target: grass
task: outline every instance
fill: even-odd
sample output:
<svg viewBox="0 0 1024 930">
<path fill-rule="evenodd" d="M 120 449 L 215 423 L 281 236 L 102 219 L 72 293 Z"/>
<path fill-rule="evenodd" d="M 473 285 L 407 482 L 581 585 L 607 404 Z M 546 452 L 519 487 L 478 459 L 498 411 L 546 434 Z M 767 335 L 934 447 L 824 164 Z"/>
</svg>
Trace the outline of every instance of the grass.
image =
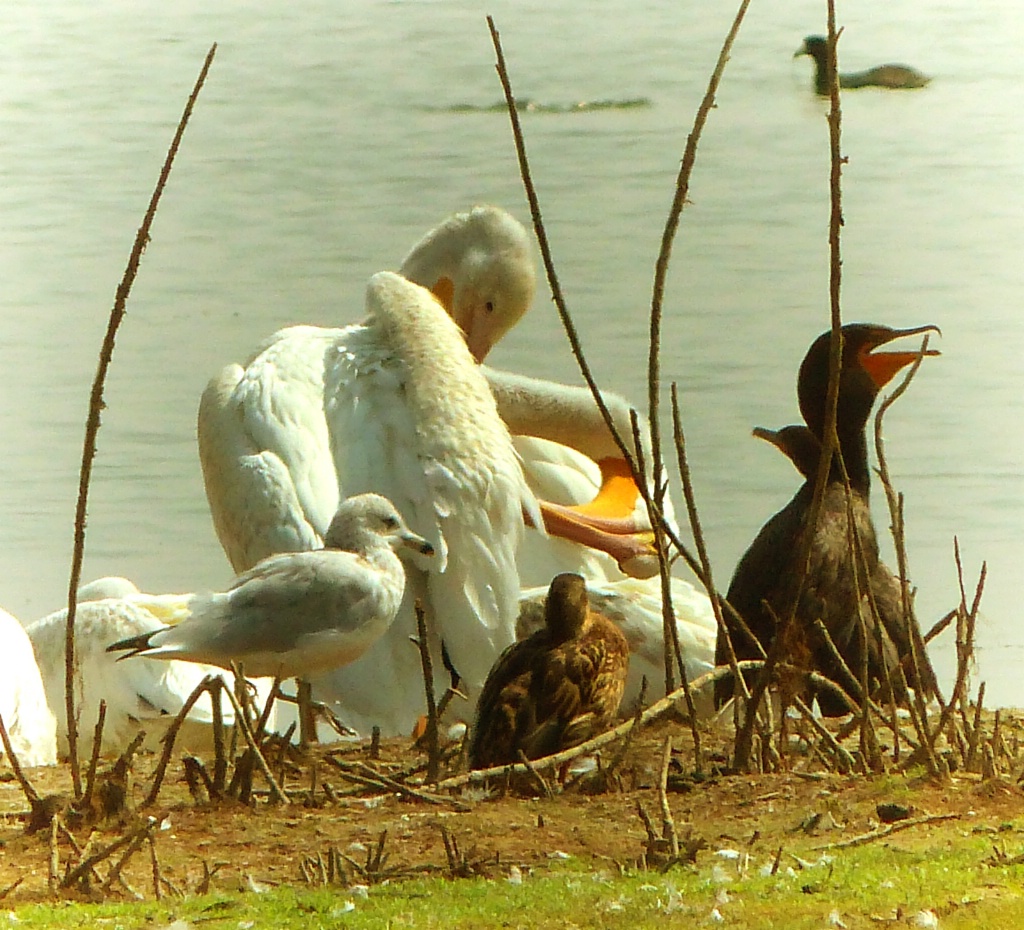
<svg viewBox="0 0 1024 930">
<path fill-rule="evenodd" d="M 185 928 L 352 928 L 404 927 L 445 930 L 508 928 L 664 928 L 668 916 L 681 925 L 719 924 L 742 928 L 802 928 L 880 926 L 941 926 L 944 930 L 1024 924 L 1024 865 L 995 861 L 991 836 L 973 834 L 959 824 L 917 849 L 877 844 L 822 855 L 814 864 L 783 860 L 777 875 L 767 874 L 771 859 L 752 860 L 741 875 L 737 860 L 706 853 L 697 868 L 677 868 L 666 874 L 636 871 L 579 873 L 569 864 L 539 877 L 525 875 L 519 885 L 506 879 L 449 880 L 436 878 L 337 891 L 285 888 L 134 904 L 86 904 L 32 905 L 20 909 L 11 923 L 23 928 L 48 927 Z M 1004 834 L 1020 835 L 1022 829 L 1008 824 Z"/>
</svg>

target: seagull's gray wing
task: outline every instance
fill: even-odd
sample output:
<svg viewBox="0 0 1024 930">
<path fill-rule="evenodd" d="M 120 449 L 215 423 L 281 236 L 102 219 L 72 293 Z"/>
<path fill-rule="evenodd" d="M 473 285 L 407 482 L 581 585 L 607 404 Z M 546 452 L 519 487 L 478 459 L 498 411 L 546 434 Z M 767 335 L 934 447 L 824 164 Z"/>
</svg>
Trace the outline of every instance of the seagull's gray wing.
<svg viewBox="0 0 1024 930">
<path fill-rule="evenodd" d="M 302 638 L 332 629 L 349 632 L 378 617 L 382 608 L 380 595 L 382 577 L 355 554 L 321 549 L 310 552 L 282 554 L 264 561 L 237 578 L 227 593 L 195 598 L 191 619 L 161 637 L 160 646 L 180 645 L 183 649 L 244 661 L 246 654 L 265 653 L 285 653 L 294 648 Z"/>
</svg>

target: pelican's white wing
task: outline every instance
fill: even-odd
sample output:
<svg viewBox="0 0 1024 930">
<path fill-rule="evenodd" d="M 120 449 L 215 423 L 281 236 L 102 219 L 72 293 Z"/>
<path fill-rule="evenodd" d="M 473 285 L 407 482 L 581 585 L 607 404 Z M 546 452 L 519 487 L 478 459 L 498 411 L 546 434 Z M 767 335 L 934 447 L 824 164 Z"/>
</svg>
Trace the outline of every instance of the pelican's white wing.
<svg viewBox="0 0 1024 930">
<path fill-rule="evenodd" d="M 567 446 L 538 437 L 518 435 L 513 437 L 513 443 L 521 459 L 523 471 L 530 489 L 538 499 L 566 505 L 580 505 L 592 501 L 602 486 L 600 469 L 592 459 Z M 565 572 L 575 572 L 590 580 L 617 580 L 625 577 L 611 557 L 607 554 L 558 537 L 540 533 L 529 527 L 516 562 L 522 587 L 547 586 L 555 575 Z"/>
<path fill-rule="evenodd" d="M 120 662 L 105 649 L 117 640 L 146 633 L 180 621 L 188 616 L 191 595 L 135 595 L 79 603 L 76 613 L 76 706 L 80 712 L 78 728 L 84 752 L 89 753 L 101 698 L 108 704 L 102 740 L 105 752 L 121 752 L 139 729 L 147 729 L 147 745 L 153 747 L 196 686 L 208 674 L 222 675 L 231 687 L 234 677 L 223 670 L 191 662 L 142 659 Z M 67 721 L 64 689 L 66 608 L 31 624 L 26 630 L 37 657 L 47 701 L 57 720 L 62 755 L 67 753 Z M 212 708 L 206 695 L 191 709 L 188 720 L 207 727 L 212 720 Z M 208 744 L 211 737 L 200 730 L 186 735 L 186 742 L 194 748 L 203 748 L 196 741 Z M 260 706 L 269 693 L 269 681 L 258 684 Z M 233 721 L 233 712 L 225 700 L 223 714 L 226 725 Z"/>
<path fill-rule="evenodd" d="M 52 765 L 56 763 L 56 721 L 49 708 L 31 642 L 17 619 L 0 608 L 0 711 L 18 761 L 24 766 Z M 0 758 L 5 754 L 0 743 Z"/>
<path fill-rule="evenodd" d="M 331 458 L 323 405 L 324 356 L 337 340 L 344 342 L 347 330 L 297 326 L 276 332 L 243 368 L 230 364 L 206 387 L 200 404 L 198 430 L 200 457 L 215 528 L 235 572 L 241 572 L 272 553 L 318 548 L 341 497 Z"/>
<path fill-rule="evenodd" d="M 508 432 L 498 415 L 491 394 L 457 327 L 430 293 L 394 274 L 380 273 L 370 280 L 367 303 L 371 321 L 358 333 L 352 333 L 344 346 L 336 343 L 326 379 L 326 409 L 337 470 L 347 494 L 375 491 L 390 498 L 413 530 L 432 542 L 437 554 L 409 571 L 405 600 L 390 631 L 358 661 L 313 682 L 316 696 L 338 702 L 341 719 L 364 732 L 376 724 L 386 733 L 408 732 L 425 707 L 419 657 L 408 638 L 415 633 L 413 600 L 420 599 L 428 617 L 438 690 L 447 683 L 441 663 L 441 639 L 470 696 L 475 697 L 497 655 L 513 641 L 519 583 L 514 560 L 523 534 L 523 509 L 536 510 Z"/>
</svg>

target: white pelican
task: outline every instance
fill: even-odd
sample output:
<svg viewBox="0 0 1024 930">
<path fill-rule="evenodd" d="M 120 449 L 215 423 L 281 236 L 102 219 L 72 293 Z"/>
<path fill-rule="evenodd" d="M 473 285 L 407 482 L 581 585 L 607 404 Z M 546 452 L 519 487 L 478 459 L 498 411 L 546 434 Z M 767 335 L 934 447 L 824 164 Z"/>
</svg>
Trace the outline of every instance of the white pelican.
<svg viewBox="0 0 1024 930">
<path fill-rule="evenodd" d="M 0 608 L 0 712 L 9 735 L 14 753 L 22 766 L 52 765 L 56 763 L 56 721 L 49 708 L 32 646 L 19 620 Z M 4 756 L 4 747 L 0 743 L 0 756 Z"/>
<path fill-rule="evenodd" d="M 418 598 L 426 608 L 439 688 L 447 682 L 440 662 L 442 637 L 469 690 L 478 689 L 498 654 L 514 640 L 519 589 L 514 557 L 523 533 L 523 511 L 540 523 L 536 502 L 527 488 L 510 437 L 459 326 L 429 291 L 388 271 L 373 276 L 367 291 L 368 321 L 339 331 L 286 331 L 244 371 L 236 365 L 226 371 L 239 382 L 227 395 L 221 377 L 205 392 L 200 411 L 200 449 L 214 520 L 223 541 L 228 523 L 240 534 L 224 543 L 233 563 L 242 564 L 266 544 L 252 529 L 270 523 L 300 528 L 292 537 L 313 546 L 319 534 L 314 509 L 295 506 L 306 497 L 316 502 L 308 476 L 316 473 L 335 495 L 340 474 L 346 495 L 373 490 L 387 496 L 436 551 L 435 565 L 422 561 L 408 572 L 407 593 L 394 626 L 359 660 L 312 682 L 319 700 L 341 703 L 333 709 L 344 723 L 366 734 L 376 724 L 387 734 L 410 731 L 425 707 L 420 660 L 408 637 L 415 633 L 414 604 Z M 311 342 L 318 339 L 324 356 L 315 369 L 292 369 L 279 364 L 283 347 L 292 359 Z M 487 282 L 496 275 L 479 256 L 471 264 L 484 267 Z M 480 281 L 455 293 L 481 292 Z M 488 229 L 492 214 L 477 215 Z M 432 250 L 436 235 L 424 240 Z"/>
<path fill-rule="evenodd" d="M 120 753 L 140 728 L 147 731 L 146 747 L 160 749 L 160 739 L 191 693 L 207 674 L 216 674 L 234 688 L 234 676 L 218 668 L 186 662 L 141 661 L 136 663 L 119 663 L 105 649 L 114 640 L 144 634 L 188 618 L 193 594 L 144 594 L 128 579 L 108 577 L 81 586 L 76 614 L 76 703 L 80 744 L 84 753 L 90 753 L 101 698 L 107 705 L 103 734 L 103 753 Z M 47 703 L 57 719 L 61 754 L 68 755 L 65 691 L 65 637 L 67 612 L 65 607 L 31 624 L 26 631 L 38 660 Z M 182 744 L 196 751 L 212 746 L 212 707 L 206 694 L 191 709 L 179 737 Z M 269 697 L 271 679 L 254 679 L 256 705 L 261 708 Z M 221 701 L 224 724 L 234 723 L 233 709 L 225 699 Z"/>
<path fill-rule="evenodd" d="M 392 498 L 414 526 L 433 539 L 416 512 L 428 505 L 443 513 L 454 559 L 441 558 L 429 578 L 436 589 L 436 572 L 448 575 L 448 599 L 425 605 L 444 631 L 449 654 L 471 695 L 479 689 L 494 658 L 514 640 L 516 569 L 505 558 L 523 520 L 504 511 L 498 514 L 481 475 L 516 489 L 509 501 L 527 500 L 527 519 L 539 523 L 532 496 L 520 489 L 521 467 L 493 408 L 514 432 L 569 443 L 599 462 L 598 480 L 607 487 L 620 480 L 622 458 L 588 391 L 472 366 L 518 320 L 532 299 L 535 278 L 528 237 L 522 226 L 498 207 L 479 207 L 446 220 L 419 243 L 402 264 L 403 276 L 430 289 L 448 314 L 431 309 L 414 345 L 395 347 L 377 319 L 339 329 L 298 326 L 276 332 L 244 367 L 231 364 L 209 383 L 200 405 L 198 427 L 200 456 L 215 529 L 236 572 L 271 553 L 316 547 L 340 494 L 374 489 Z M 363 660 L 334 675 L 341 719 L 363 732 L 376 723 L 387 735 L 410 730 L 423 706 L 417 661 L 402 638 L 413 630 L 411 599 L 390 635 Z M 548 530 L 606 549 L 631 572 L 651 574 L 649 537 L 633 532 L 647 521 L 633 494 L 616 503 L 617 519 L 540 504 Z M 421 433 L 444 438 L 445 452 L 457 465 L 424 457 L 417 446 Z M 619 396 L 605 395 L 620 433 L 630 437 L 629 406 Z M 558 569 L 545 559 L 545 584 L 559 568 L 585 571 L 578 548 L 563 551 Z M 427 406 L 410 403 L 404 380 L 418 384 Z M 482 414 L 460 409 L 460 398 L 470 398 Z M 450 484 L 439 498 L 436 491 L 442 475 Z M 531 532 L 532 550 L 544 535 Z"/>
</svg>

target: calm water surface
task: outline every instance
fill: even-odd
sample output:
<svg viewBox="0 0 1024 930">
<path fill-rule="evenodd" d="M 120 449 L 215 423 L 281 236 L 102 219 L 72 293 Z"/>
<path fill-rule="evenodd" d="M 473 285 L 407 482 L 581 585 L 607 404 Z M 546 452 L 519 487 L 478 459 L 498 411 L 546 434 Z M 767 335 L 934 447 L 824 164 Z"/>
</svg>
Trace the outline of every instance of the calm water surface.
<svg viewBox="0 0 1024 930">
<path fill-rule="evenodd" d="M 408 2 L 168 4 L 100 1 L 88 4 L 0 6 L 5 53 L 0 60 L 0 438 L 0 604 L 29 621 L 65 600 L 86 399 L 114 291 L 182 105 L 210 42 L 221 45 L 162 203 L 115 354 L 94 476 L 84 577 L 121 573 L 152 591 L 214 589 L 230 576 L 209 521 L 193 435 L 197 400 L 208 378 L 278 327 L 299 321 L 337 325 L 360 318 L 364 283 L 374 270 L 395 267 L 420 234 L 449 212 L 488 200 L 528 217 L 504 113 L 446 112 L 458 104 L 485 107 L 501 98 L 483 14 L 495 15 L 518 94 L 546 103 L 646 97 L 647 107 L 525 118 L 530 157 L 564 290 L 601 383 L 643 401 L 647 318 L 654 261 L 685 138 L 734 10 L 732 3 L 625 2 Z M 849 69 L 902 59 L 936 76 L 930 88 L 913 94 L 865 90 L 844 97 L 844 315 L 894 325 L 939 324 L 943 357 L 929 361 L 887 420 L 889 466 L 906 497 L 911 565 L 922 622 L 929 623 L 958 601 L 952 538 L 959 537 L 968 586 L 988 560 L 979 674 L 999 703 L 1023 703 L 1016 670 L 1024 643 L 1016 603 L 1024 524 L 1024 452 L 1021 398 L 1024 102 L 1016 38 L 1024 31 L 1024 7 L 905 0 L 881 5 L 843 4 L 841 57 Z M 806 33 L 823 31 L 824 4 L 752 4 L 701 145 L 669 281 L 663 374 L 680 385 L 694 477 L 711 550 L 722 584 L 761 523 L 791 497 L 799 480 L 786 460 L 749 436 L 752 427 L 796 421 L 795 369 L 811 340 L 827 326 L 827 138 L 823 104 L 810 92 L 810 61 L 790 57 Z M 494 364 L 567 381 L 579 378 L 545 290 L 531 314 L 493 353 Z M 952 649 L 938 655 L 948 676 Z"/>
</svg>

